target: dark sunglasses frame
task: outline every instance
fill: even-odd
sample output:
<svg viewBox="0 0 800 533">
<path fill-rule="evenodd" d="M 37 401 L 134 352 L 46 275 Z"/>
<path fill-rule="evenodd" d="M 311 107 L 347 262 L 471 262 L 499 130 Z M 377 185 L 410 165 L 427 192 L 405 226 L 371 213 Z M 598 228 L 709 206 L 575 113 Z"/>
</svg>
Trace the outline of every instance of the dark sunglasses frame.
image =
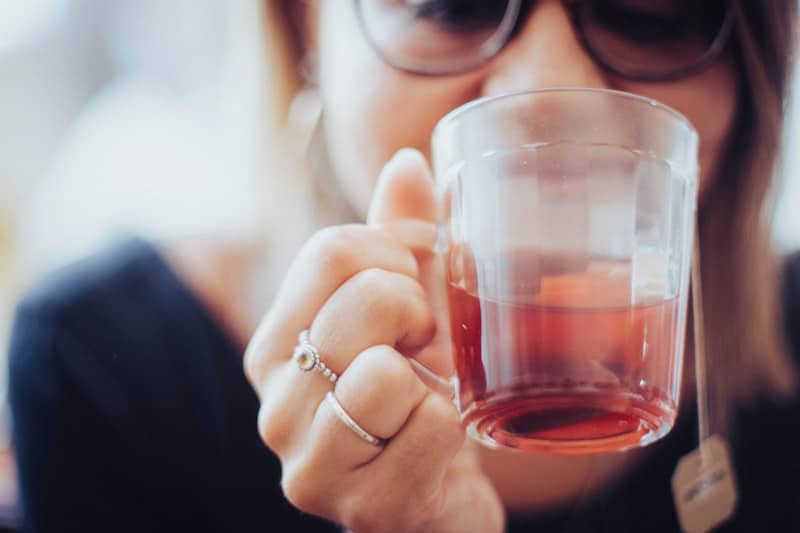
<svg viewBox="0 0 800 533">
<path fill-rule="evenodd" d="M 725 2 L 725 12 L 719 29 L 706 52 L 690 64 L 661 72 L 621 68 L 609 63 L 586 35 L 579 9 L 586 0 L 561 0 L 568 12 L 573 29 L 583 48 L 592 59 L 605 70 L 618 76 L 630 80 L 650 82 L 667 82 L 689 77 L 705 70 L 719 57 L 727 45 L 735 25 L 735 13 L 730 1 Z M 375 41 L 367 26 L 364 14 L 363 0 L 353 0 L 361 31 L 370 46 L 382 61 L 394 68 L 409 73 L 422 76 L 445 76 L 459 74 L 475 70 L 497 55 L 514 37 L 523 13 L 522 6 L 526 0 L 511 0 L 496 33 L 491 39 L 500 34 L 500 38 L 472 61 L 451 64 L 449 68 L 422 68 L 400 63 L 388 56 Z"/>
</svg>

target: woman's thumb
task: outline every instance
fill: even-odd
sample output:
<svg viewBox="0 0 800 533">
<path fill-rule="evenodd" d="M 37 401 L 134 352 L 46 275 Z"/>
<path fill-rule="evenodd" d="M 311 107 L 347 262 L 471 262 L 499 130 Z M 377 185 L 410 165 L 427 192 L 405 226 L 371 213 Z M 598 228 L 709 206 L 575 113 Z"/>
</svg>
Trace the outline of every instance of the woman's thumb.
<svg viewBox="0 0 800 533">
<path fill-rule="evenodd" d="M 367 218 L 368 224 L 385 224 L 400 220 L 413 219 L 430 223 L 437 222 L 437 209 L 433 181 L 430 169 L 423 155 L 417 149 L 405 148 L 397 152 L 382 170 L 374 191 Z"/>
</svg>

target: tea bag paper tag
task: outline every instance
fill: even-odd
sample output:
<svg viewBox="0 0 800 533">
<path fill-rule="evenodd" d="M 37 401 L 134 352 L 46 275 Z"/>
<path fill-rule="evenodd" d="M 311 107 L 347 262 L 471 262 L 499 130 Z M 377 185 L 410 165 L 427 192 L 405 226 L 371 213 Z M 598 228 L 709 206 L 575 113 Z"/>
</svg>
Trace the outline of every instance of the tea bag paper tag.
<svg viewBox="0 0 800 533">
<path fill-rule="evenodd" d="M 722 437 L 714 435 L 703 441 L 700 447 L 683 457 L 679 462 L 672 479 L 672 491 L 679 520 L 682 530 L 688 533 L 704 533 L 723 523 L 732 516 L 735 510 L 738 498 L 737 488 L 728 445 Z"/>
</svg>

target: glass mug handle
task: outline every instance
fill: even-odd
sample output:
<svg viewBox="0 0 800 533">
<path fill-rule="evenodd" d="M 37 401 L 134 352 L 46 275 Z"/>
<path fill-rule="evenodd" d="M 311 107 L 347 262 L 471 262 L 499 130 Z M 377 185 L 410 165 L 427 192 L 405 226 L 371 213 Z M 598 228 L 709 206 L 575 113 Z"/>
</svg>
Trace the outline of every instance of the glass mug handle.
<svg viewBox="0 0 800 533">
<path fill-rule="evenodd" d="M 430 369 L 412 357 L 408 358 L 412 367 L 424 384 L 434 391 L 445 396 L 451 400 L 456 404 L 455 398 L 456 384 L 457 377 L 455 373 L 448 377 L 441 376 Z"/>
<path fill-rule="evenodd" d="M 432 243 L 426 231 L 420 231 L 420 226 L 415 220 L 404 219 L 382 224 L 385 228 L 390 228 L 392 234 L 412 250 L 415 256 L 419 253 L 427 254 L 432 253 L 435 261 L 442 261 L 444 265 L 448 247 L 441 221 L 436 222 L 436 234 Z M 454 367 L 450 376 L 442 376 L 416 360 L 414 356 L 407 357 L 414 371 L 427 387 L 451 400 L 461 412 L 456 399 L 457 384 L 458 378 L 451 352 L 448 354 Z M 440 288 L 445 285 L 445 276 L 443 272 L 435 276 Z M 436 199 L 437 205 L 441 204 L 442 198 L 437 190 Z M 452 342 L 449 337 L 447 342 L 450 347 Z M 448 316 L 450 311 L 448 307 Z"/>
</svg>

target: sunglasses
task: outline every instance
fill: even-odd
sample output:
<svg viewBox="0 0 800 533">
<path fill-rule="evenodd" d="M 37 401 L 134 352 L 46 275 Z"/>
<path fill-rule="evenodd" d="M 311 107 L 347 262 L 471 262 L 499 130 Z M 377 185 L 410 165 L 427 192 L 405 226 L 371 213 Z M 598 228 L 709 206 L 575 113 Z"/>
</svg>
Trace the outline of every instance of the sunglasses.
<svg viewBox="0 0 800 533">
<path fill-rule="evenodd" d="M 576 35 L 586 52 L 606 71 L 627 79 L 655 82 L 675 80 L 697 74 L 712 64 L 725 48 L 733 31 L 735 15 L 728 0 L 562 0 Z M 353 0 L 361 29 L 375 52 L 389 65 L 410 73 L 433 76 L 458 74 L 478 68 L 495 56 L 520 32 L 522 23 L 538 2 L 522 0 Z"/>
</svg>

